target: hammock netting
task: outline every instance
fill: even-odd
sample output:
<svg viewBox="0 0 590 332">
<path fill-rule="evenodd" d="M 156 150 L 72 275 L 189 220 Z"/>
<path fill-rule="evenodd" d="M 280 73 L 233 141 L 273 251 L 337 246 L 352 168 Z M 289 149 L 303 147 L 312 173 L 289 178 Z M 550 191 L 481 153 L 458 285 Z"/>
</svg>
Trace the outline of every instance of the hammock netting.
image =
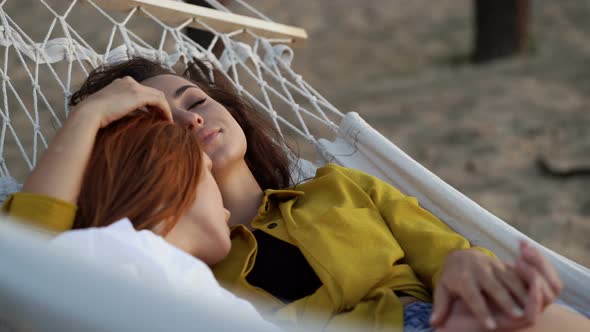
<svg viewBox="0 0 590 332">
<path fill-rule="evenodd" d="M 160 10 L 156 7 L 191 9 L 192 5 L 171 1 L 138 0 L 134 1 L 99 0 L 20 0 L 0 2 L 0 69 L 1 87 L 0 114 L 2 122 L 0 130 L 0 187 L 2 195 L 16 191 L 68 114 L 68 100 L 72 91 L 80 85 L 92 69 L 103 64 L 117 62 L 136 56 L 152 58 L 170 67 L 184 66 L 192 58 L 206 60 L 221 71 L 233 84 L 238 92 L 244 96 L 259 110 L 266 113 L 280 132 L 300 148 L 302 155 L 294 164 L 301 177 L 313 175 L 316 165 L 333 162 L 363 170 L 389 182 L 408 194 L 417 197 L 423 206 L 475 244 L 490 248 L 502 258 L 511 259 L 517 255 L 518 239 L 527 237 L 473 202 L 430 172 L 373 129 L 355 113 L 341 113 L 290 67 L 293 55 L 290 36 L 269 34 L 264 31 L 232 24 L 219 25 L 206 17 Z M 578 310 L 590 312 L 590 270 L 535 243 L 550 259 L 557 268 L 566 286 L 560 299 Z M 238 14 L 272 24 L 276 24 L 243 0 L 231 0 L 231 10 L 214 0 L 206 0 L 210 7 L 206 11 L 218 11 L 231 15 Z M 188 26 L 212 33 L 209 44 L 201 45 L 189 38 L 186 32 Z"/>
</svg>

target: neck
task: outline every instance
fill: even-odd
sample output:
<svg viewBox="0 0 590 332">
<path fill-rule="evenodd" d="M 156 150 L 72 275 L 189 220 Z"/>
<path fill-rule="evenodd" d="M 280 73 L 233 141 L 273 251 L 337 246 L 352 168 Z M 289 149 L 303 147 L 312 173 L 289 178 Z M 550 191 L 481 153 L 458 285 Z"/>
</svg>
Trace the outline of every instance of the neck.
<svg viewBox="0 0 590 332">
<path fill-rule="evenodd" d="M 222 173 L 216 172 L 215 176 L 222 195 L 225 207 L 232 213 L 229 222 L 230 226 L 234 226 L 240 224 L 246 225 L 248 228 L 251 220 L 256 216 L 264 194 L 260 186 L 257 182 L 254 176 L 244 161 L 237 164 L 230 169 Z"/>
</svg>

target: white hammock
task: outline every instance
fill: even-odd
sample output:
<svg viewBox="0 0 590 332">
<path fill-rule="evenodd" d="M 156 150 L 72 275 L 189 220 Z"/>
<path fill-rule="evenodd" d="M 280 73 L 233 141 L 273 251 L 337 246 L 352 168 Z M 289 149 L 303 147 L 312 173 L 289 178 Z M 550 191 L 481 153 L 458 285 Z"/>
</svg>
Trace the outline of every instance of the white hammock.
<svg viewBox="0 0 590 332">
<path fill-rule="evenodd" d="M 49 28 L 36 43 L 17 23 L 17 16 L 26 16 L 17 9 L 22 2 L 8 1 L 0 4 L 0 77 L 2 81 L 0 144 L 0 184 L 2 195 L 16 190 L 18 183 L 34 165 L 52 133 L 52 125 L 59 126 L 68 112 L 67 101 L 72 86 L 78 86 L 92 67 L 138 55 L 156 59 L 170 67 L 193 57 L 208 60 L 223 71 L 240 92 L 260 110 L 267 113 L 283 135 L 313 146 L 306 157 L 317 165 L 332 162 L 366 171 L 392 184 L 409 195 L 417 197 L 423 206 L 473 243 L 491 249 L 502 258 L 513 259 L 517 253 L 517 240 L 526 238 L 545 253 L 557 269 L 565 284 L 560 300 L 582 312 L 590 312 L 590 270 L 538 244 L 469 199 L 430 172 L 373 129 L 355 113 L 342 114 L 289 67 L 294 53 L 284 42 L 305 39 L 305 32 L 299 29 L 276 24 L 241 0 L 232 0 L 235 7 L 258 19 L 233 14 L 215 0 L 208 0 L 217 11 L 166 0 L 115 0 L 61 1 L 37 0 L 34 8 L 45 10 Z M 82 38 L 82 28 L 91 15 L 101 19 L 111 28 L 104 30 L 109 39 L 101 46 L 91 45 L 90 37 Z M 189 25 L 212 32 L 214 37 L 210 46 L 204 47 L 190 40 L 182 31 Z M 315 166 L 303 160 L 297 164 L 303 176 L 312 174 Z M 220 42 L 225 50 L 218 60 L 211 51 Z M 12 76 L 19 76 L 29 87 L 24 89 Z M 44 18 L 36 18 L 28 21 L 32 27 Z M 90 32 L 101 31 L 100 27 L 93 27 Z"/>
</svg>

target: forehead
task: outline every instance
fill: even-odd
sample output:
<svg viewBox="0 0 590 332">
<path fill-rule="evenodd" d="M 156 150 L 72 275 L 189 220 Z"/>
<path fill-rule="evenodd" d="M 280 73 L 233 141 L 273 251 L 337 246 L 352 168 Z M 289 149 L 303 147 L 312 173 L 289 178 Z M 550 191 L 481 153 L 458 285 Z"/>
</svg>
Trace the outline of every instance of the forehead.
<svg viewBox="0 0 590 332">
<path fill-rule="evenodd" d="M 164 74 L 148 78 L 140 82 L 143 85 L 154 88 L 163 92 L 169 98 L 173 98 L 175 92 L 180 88 L 187 85 L 194 86 L 200 90 L 200 88 L 192 82 L 182 77 L 176 75 L 170 74 Z"/>
</svg>

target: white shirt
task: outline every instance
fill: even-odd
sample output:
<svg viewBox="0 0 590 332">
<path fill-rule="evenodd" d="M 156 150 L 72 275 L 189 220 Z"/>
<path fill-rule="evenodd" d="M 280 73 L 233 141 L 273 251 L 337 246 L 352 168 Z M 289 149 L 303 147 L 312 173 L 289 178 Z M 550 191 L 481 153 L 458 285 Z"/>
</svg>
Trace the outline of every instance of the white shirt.
<svg viewBox="0 0 590 332">
<path fill-rule="evenodd" d="M 219 304 L 226 308 L 231 308 L 232 312 L 240 312 L 251 318 L 265 330 L 279 330 L 275 326 L 265 321 L 250 303 L 237 297 L 219 285 L 211 270 L 205 263 L 168 243 L 161 237 L 148 230 L 136 231 L 128 219 L 124 218 L 106 227 L 81 229 L 69 231 L 61 234 L 52 240 L 52 245 L 66 248 L 91 259 L 108 269 L 118 271 L 148 285 L 159 284 L 172 292 L 193 295 L 207 302 Z"/>
</svg>

